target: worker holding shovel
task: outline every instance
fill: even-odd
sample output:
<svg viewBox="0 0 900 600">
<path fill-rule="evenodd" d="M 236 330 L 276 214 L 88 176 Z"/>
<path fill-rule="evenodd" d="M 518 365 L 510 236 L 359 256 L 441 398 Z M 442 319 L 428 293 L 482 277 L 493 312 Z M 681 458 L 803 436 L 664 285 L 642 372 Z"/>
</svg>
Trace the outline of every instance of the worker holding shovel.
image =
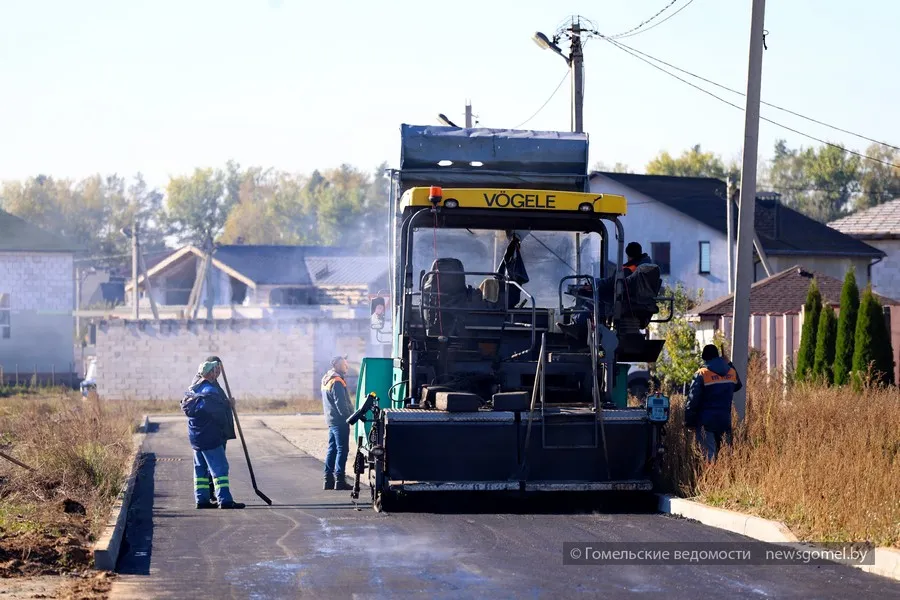
<svg viewBox="0 0 900 600">
<path fill-rule="evenodd" d="M 217 383 L 218 378 L 222 372 L 221 362 L 217 360 L 206 360 L 198 369 L 199 380 L 188 389 L 181 403 L 182 410 L 188 418 L 188 428 L 189 438 L 194 454 L 194 480 L 196 509 L 215 508 L 216 505 L 211 503 L 210 478 L 214 484 L 219 509 L 243 509 L 245 504 L 234 502 L 230 491 L 229 478 L 229 467 L 225 450 L 225 441 L 234 437 L 231 406 L 229 400 Z"/>
<path fill-rule="evenodd" d="M 227 447 L 227 440 L 236 439 L 233 416 L 230 410 L 229 412 L 228 419 L 225 425 L 225 434 L 226 442 L 222 445 Z M 212 504 L 217 504 L 215 493 L 215 489 L 212 475 L 208 471 L 202 478 L 208 479 L 209 495 Z M 200 383 L 205 380 L 202 373 L 198 372 L 195 376 L 191 384 L 192 389 Z M 208 382 L 217 389 L 222 396 L 228 397 L 226 393 L 222 388 L 216 379 Z M 210 356 L 205 359 L 204 364 L 211 362 L 218 363 L 221 367 L 222 361 L 218 356 Z"/>
</svg>

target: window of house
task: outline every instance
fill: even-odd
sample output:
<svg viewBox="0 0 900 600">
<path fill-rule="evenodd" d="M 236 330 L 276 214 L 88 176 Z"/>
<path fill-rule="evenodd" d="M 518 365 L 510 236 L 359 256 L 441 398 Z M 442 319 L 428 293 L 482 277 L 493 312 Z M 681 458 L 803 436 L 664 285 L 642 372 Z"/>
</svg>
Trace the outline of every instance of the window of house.
<svg viewBox="0 0 900 600">
<path fill-rule="evenodd" d="M 7 293 L 0 293 L 0 339 L 10 339 L 11 335 L 11 318 L 10 295 Z"/>
<path fill-rule="evenodd" d="M 699 274 L 709 274 L 711 271 L 710 241 L 699 241 Z"/>
<path fill-rule="evenodd" d="M 659 266 L 661 275 L 669 275 L 671 271 L 670 258 L 670 248 L 671 244 L 668 242 L 651 242 L 651 259 Z"/>
</svg>

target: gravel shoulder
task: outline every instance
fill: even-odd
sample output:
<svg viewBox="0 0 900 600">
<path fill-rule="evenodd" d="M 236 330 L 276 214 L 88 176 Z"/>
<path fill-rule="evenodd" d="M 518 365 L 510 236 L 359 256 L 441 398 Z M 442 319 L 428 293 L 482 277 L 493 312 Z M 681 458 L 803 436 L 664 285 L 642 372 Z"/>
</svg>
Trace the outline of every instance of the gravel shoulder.
<svg viewBox="0 0 900 600">
<path fill-rule="evenodd" d="M 324 463 L 328 442 L 328 430 L 325 424 L 324 414 L 314 415 L 277 415 L 257 417 L 264 425 L 283 436 L 286 440 L 299 449 L 320 461 Z M 357 449 L 357 445 L 351 430 L 351 435 L 348 453 L 348 476 Z"/>
</svg>

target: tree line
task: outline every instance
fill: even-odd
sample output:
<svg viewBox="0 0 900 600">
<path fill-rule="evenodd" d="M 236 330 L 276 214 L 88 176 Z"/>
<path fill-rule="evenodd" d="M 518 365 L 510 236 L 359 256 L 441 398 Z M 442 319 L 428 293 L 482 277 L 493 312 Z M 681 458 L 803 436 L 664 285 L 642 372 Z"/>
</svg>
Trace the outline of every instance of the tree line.
<svg viewBox="0 0 900 600">
<path fill-rule="evenodd" d="M 777 192 L 785 204 L 814 219 L 826 223 L 860 210 L 900 197 L 900 150 L 875 143 L 859 153 L 867 158 L 850 153 L 841 145 L 824 145 L 817 147 L 789 148 L 785 140 L 777 140 L 771 157 L 761 168 L 758 179 L 758 190 Z M 737 184 L 740 180 L 740 165 L 734 161 L 726 161 L 714 152 L 704 152 L 698 144 L 678 156 L 663 151 L 646 165 L 644 173 L 654 175 L 712 177 L 724 180 L 730 175 Z M 611 169 L 600 163 L 594 169 L 616 172 L 631 172 L 627 165 L 616 163 Z"/>
<path fill-rule="evenodd" d="M 140 173 L 129 179 L 116 175 L 94 175 L 77 181 L 40 175 L 21 181 L 6 181 L 0 188 L 0 208 L 48 231 L 76 242 L 88 256 L 102 258 L 128 255 L 131 242 L 121 231 L 137 222 L 144 250 L 149 252 L 166 249 L 170 242 L 201 245 L 209 239 L 225 244 L 352 245 L 363 253 L 382 248 L 388 228 L 387 217 L 389 182 L 384 175 L 385 164 L 368 173 L 347 164 L 335 169 L 299 174 L 259 167 L 242 168 L 230 160 L 223 168 L 197 168 L 190 174 L 171 178 L 164 190 L 150 188 Z"/>
<path fill-rule="evenodd" d="M 221 243 L 268 244 L 356 245 L 362 253 L 381 248 L 386 235 L 389 182 L 385 175 L 386 163 L 369 172 L 346 164 L 337 168 L 298 174 L 259 166 L 243 168 L 232 160 L 220 168 L 196 168 L 192 173 L 172 177 L 164 189 L 151 188 L 140 173 L 132 177 L 96 174 L 80 180 L 59 179 L 43 174 L 20 181 L 5 181 L 0 189 L 0 207 L 52 233 L 59 234 L 79 244 L 88 255 L 100 257 L 127 256 L 131 243 L 121 230 L 137 222 L 145 251 L 164 250 L 171 242 L 202 245 L 209 238 Z M 864 160 L 833 146 L 792 149 L 781 139 L 760 176 L 759 188 L 779 192 L 786 204 L 823 223 L 900 196 L 900 168 L 900 151 L 881 145 L 871 145 L 864 154 L 883 162 Z M 740 166 L 696 145 L 677 157 L 663 151 L 646 164 L 646 174 L 725 178 L 730 175 L 739 181 Z M 612 168 L 596 165 L 596 170 L 631 172 L 628 166 L 617 162 Z"/>
</svg>

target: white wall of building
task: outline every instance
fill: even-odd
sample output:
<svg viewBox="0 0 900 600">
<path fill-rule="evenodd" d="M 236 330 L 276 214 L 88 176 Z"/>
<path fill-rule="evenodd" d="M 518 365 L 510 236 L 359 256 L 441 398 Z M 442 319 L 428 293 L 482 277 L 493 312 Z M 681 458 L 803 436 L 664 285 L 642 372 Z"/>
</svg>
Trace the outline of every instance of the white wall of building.
<svg viewBox="0 0 900 600">
<path fill-rule="evenodd" d="M 626 242 L 637 241 L 652 258 L 651 242 L 670 242 L 671 275 L 663 277 L 666 283 L 673 284 L 680 281 L 689 289 L 696 291 L 703 288 L 703 300 L 710 300 L 728 294 L 727 274 L 728 270 L 726 237 L 716 230 L 624 185 L 599 174 L 591 179 L 591 191 L 597 193 L 619 194 L 625 196 L 628 202 L 628 214 L 621 219 L 625 230 Z M 710 241 L 710 274 L 699 274 L 699 241 Z"/>
<path fill-rule="evenodd" d="M 10 336 L 6 340 L 0 333 L 0 366 L 8 376 L 18 369 L 21 380 L 34 373 L 69 373 L 73 363 L 75 287 L 73 253 L 48 253 L 0 252 L 0 293 L 9 294 L 10 311 Z"/>
<path fill-rule="evenodd" d="M 887 255 L 884 260 L 874 265 L 872 269 L 873 285 L 874 291 L 881 295 L 894 299 L 900 299 L 900 240 L 894 239 L 890 240 L 864 240 L 870 245 L 884 251 Z"/>
</svg>

